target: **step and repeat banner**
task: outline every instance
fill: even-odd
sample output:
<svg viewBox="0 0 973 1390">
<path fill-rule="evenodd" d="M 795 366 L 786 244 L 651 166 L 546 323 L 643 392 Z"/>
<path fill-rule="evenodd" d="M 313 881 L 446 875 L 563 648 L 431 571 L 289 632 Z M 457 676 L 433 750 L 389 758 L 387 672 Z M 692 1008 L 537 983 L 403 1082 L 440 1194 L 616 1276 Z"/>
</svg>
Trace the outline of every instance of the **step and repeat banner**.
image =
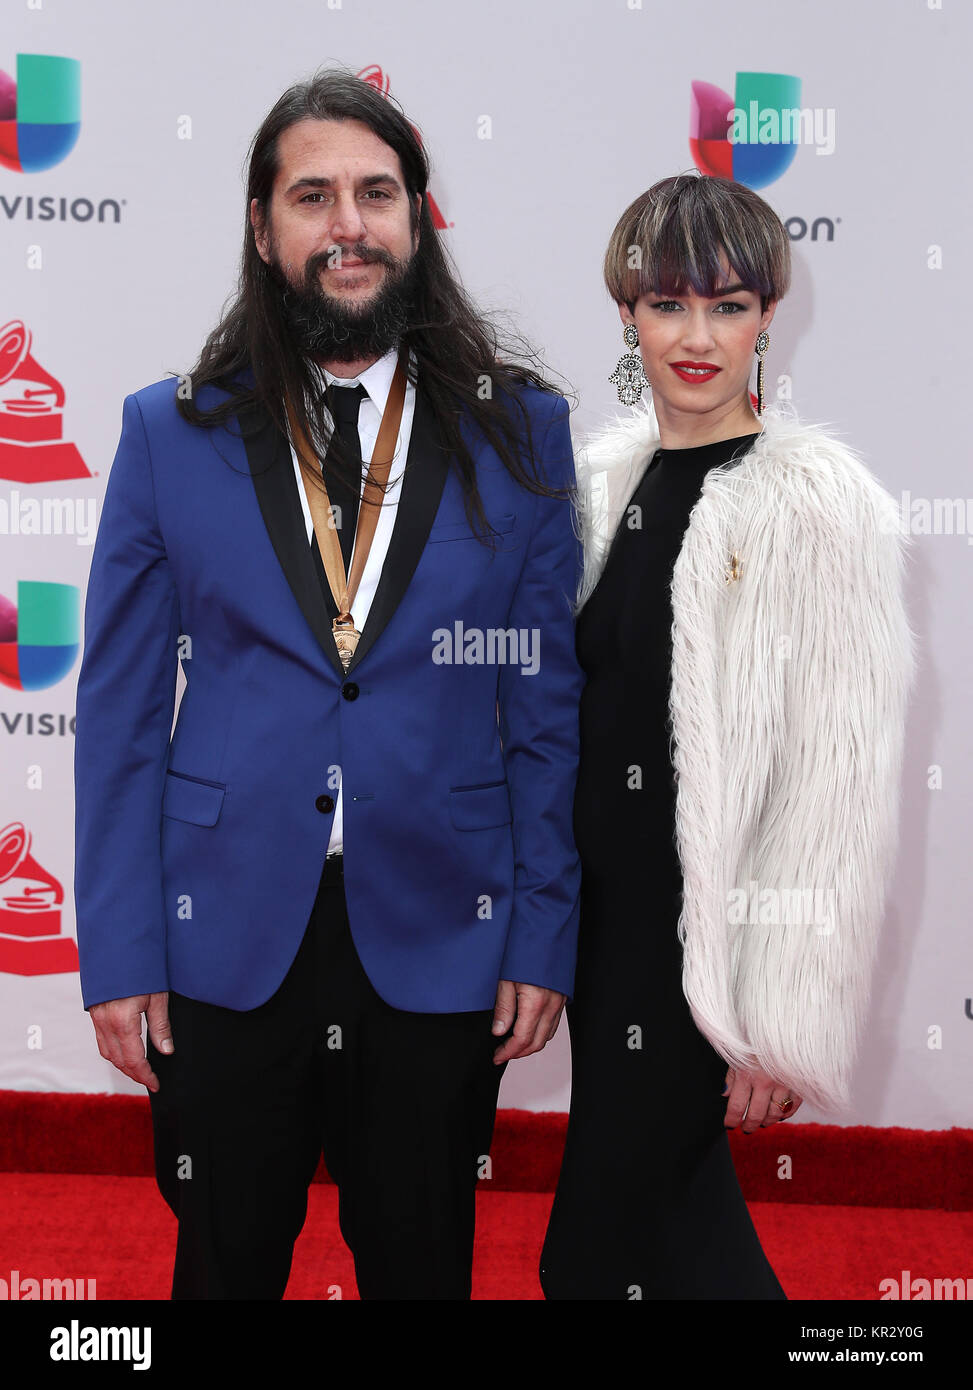
<svg viewBox="0 0 973 1390">
<path fill-rule="evenodd" d="M 777 210 L 793 242 L 794 287 L 776 313 L 766 365 L 768 390 L 854 445 L 899 502 L 913 541 L 908 573 L 909 618 L 920 639 L 921 669 L 907 728 L 901 839 L 851 1121 L 937 1128 L 967 1123 L 973 1026 L 969 843 L 973 801 L 969 708 L 972 515 L 968 433 L 971 195 L 965 132 L 972 8 L 963 0 L 741 0 L 662 5 L 652 0 L 495 0 L 487 6 L 436 0 L 236 0 L 128 0 L 4 0 L 0 28 L 0 954 L 0 1088 L 97 1092 L 139 1090 L 100 1058 L 80 994 L 72 896 L 74 705 L 87 574 L 126 393 L 190 366 L 236 280 L 245 221 L 245 151 L 261 119 L 287 85 L 337 64 L 397 98 L 420 131 L 435 168 L 430 193 L 438 231 L 477 302 L 527 337 L 574 402 L 574 437 L 625 410 L 607 379 L 623 348 L 619 318 L 601 283 L 601 263 L 610 230 L 627 203 L 659 178 L 694 168 L 748 182 Z M 500 1104 L 566 1110 L 571 1079 L 567 1029 L 541 1054 L 507 1068 Z"/>
</svg>

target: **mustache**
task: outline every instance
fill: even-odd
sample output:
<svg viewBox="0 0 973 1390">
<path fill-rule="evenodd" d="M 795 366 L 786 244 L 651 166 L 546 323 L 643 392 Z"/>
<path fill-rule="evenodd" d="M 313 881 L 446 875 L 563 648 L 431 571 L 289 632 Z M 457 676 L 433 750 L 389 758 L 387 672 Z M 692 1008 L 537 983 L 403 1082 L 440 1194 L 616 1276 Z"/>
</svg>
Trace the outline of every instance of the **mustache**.
<svg viewBox="0 0 973 1390">
<path fill-rule="evenodd" d="M 367 356 L 382 356 L 407 332 L 418 288 L 418 268 L 415 257 L 401 261 L 383 248 L 356 242 L 353 246 L 341 248 L 347 256 L 367 262 L 378 261 L 385 265 L 388 272 L 374 296 L 363 306 L 343 302 L 325 289 L 318 271 L 327 267 L 334 251 L 334 245 L 310 256 L 304 266 L 304 274 L 290 283 L 277 255 L 270 262 L 270 270 L 280 289 L 280 310 L 300 350 L 307 355 L 350 361 Z"/>
<path fill-rule="evenodd" d="M 382 247 L 368 247 L 365 243 L 357 242 L 350 247 L 335 245 L 322 252 L 316 253 L 309 258 L 305 268 L 305 280 L 307 284 L 316 284 L 319 271 L 340 263 L 344 256 L 367 263 L 380 263 L 390 270 L 399 267 L 397 259 Z M 335 257 L 336 250 L 339 254 Z"/>
</svg>

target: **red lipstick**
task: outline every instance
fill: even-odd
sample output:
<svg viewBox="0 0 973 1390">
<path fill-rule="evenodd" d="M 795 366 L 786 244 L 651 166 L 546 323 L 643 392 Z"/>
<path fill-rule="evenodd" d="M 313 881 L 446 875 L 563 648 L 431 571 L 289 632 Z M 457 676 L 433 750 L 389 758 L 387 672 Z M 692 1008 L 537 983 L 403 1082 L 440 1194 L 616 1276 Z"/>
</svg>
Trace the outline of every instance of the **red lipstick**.
<svg viewBox="0 0 973 1390">
<path fill-rule="evenodd" d="M 694 384 L 711 381 L 721 369 L 716 365 L 705 362 L 687 361 L 668 364 L 682 380 Z"/>
</svg>

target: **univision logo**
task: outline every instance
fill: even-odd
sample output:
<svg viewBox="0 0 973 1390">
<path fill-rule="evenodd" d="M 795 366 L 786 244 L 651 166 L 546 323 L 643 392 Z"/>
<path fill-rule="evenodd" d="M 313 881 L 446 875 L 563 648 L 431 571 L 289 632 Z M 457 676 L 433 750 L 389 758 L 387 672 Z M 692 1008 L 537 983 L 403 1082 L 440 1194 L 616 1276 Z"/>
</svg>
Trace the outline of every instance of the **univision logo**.
<svg viewBox="0 0 973 1390">
<path fill-rule="evenodd" d="M 774 182 L 791 166 L 800 143 L 816 143 L 821 149 L 827 137 L 820 131 L 822 113 L 801 110 L 801 79 L 795 76 L 771 73 L 737 72 L 734 96 L 714 85 L 700 80 L 691 82 L 690 149 L 696 167 L 706 175 L 727 178 L 757 189 Z"/>
<path fill-rule="evenodd" d="M 76 145 L 80 131 L 80 62 L 75 59 L 50 55 L 18 54 L 16 60 L 16 83 L 6 72 L 0 71 L 0 164 L 14 171 L 31 173 L 46 170 L 60 163 Z"/>
<path fill-rule="evenodd" d="M 80 632 L 80 595 L 77 587 L 56 582 L 18 581 L 17 606 L 0 594 L 0 683 L 16 690 L 33 691 L 54 685 L 70 671 L 79 650 Z"/>
</svg>

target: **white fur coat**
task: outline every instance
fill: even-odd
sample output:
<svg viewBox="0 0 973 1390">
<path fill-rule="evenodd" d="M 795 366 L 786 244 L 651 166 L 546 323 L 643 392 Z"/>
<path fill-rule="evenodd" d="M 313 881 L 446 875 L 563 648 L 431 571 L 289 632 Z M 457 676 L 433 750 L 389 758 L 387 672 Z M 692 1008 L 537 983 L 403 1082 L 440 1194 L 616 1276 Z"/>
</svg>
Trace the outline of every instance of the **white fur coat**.
<svg viewBox="0 0 973 1390">
<path fill-rule="evenodd" d="M 758 1066 L 824 1110 L 845 1110 L 897 839 L 899 786 L 906 702 L 914 677 L 915 649 L 902 594 L 907 537 L 901 532 L 899 508 L 856 454 L 817 426 L 802 424 L 781 404 L 764 410 L 763 431 L 741 463 L 709 470 L 688 525 L 673 573 L 670 715 L 677 786 L 676 839 L 684 878 L 679 933 L 683 948 L 683 987 L 698 1027 L 722 1056 L 736 1067 Z M 613 536 L 660 439 L 651 404 L 604 426 L 578 449 L 577 518 L 586 553 L 578 611 L 597 585 Z M 645 903 L 646 931 L 654 928 L 651 895 Z"/>
</svg>

